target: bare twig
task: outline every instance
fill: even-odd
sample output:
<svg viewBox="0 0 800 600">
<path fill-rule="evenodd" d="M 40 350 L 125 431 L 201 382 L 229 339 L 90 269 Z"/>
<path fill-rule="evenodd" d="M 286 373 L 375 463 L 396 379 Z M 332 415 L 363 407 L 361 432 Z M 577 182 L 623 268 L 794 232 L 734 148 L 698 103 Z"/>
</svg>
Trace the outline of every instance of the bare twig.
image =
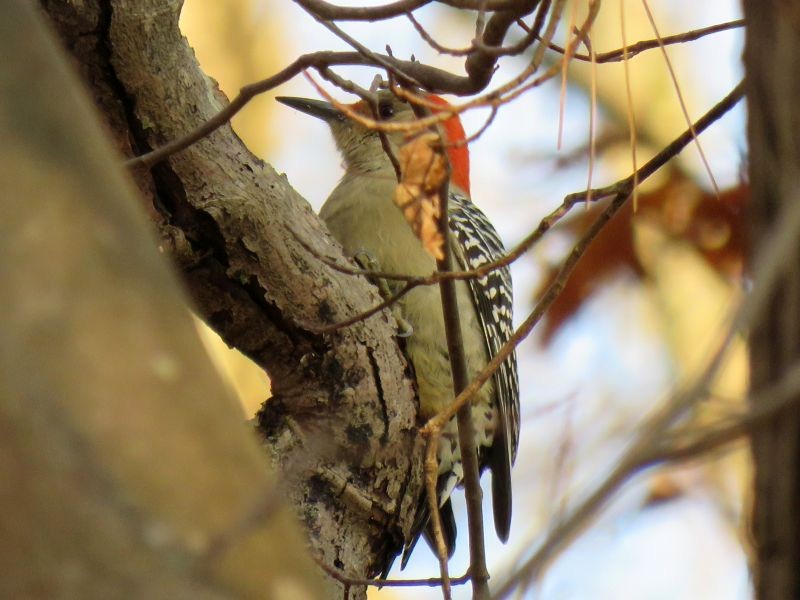
<svg viewBox="0 0 800 600">
<path fill-rule="evenodd" d="M 471 81 L 479 85 L 481 89 L 489 84 L 496 58 L 489 53 L 483 51 L 483 46 L 490 47 L 501 45 L 510 26 L 536 8 L 540 0 L 525 0 L 500 4 L 497 0 L 477 0 L 477 3 L 468 3 L 480 12 L 487 10 L 495 11 L 484 28 L 480 47 L 476 46 L 465 63 L 465 69 Z M 294 0 L 324 26 L 356 49 L 375 64 L 393 70 L 407 84 L 425 88 L 422 84 L 396 65 L 390 66 L 381 55 L 375 54 L 338 28 L 332 21 L 345 12 L 345 8 L 334 6 L 320 0 Z M 457 0 L 453 3 L 463 8 L 467 5 L 463 0 Z M 407 8 L 395 14 L 406 13 L 413 9 Z"/>
<path fill-rule="evenodd" d="M 321 18 L 333 21 L 376 21 L 390 19 L 415 10 L 432 2 L 432 0 L 401 0 L 382 5 L 372 7 L 352 6 L 339 6 L 320 0 L 302 0 L 301 5 Z M 514 9 L 517 3 L 513 0 L 438 0 L 441 4 L 445 4 L 455 8 L 469 10 L 485 10 L 490 11 Z"/>
<path fill-rule="evenodd" d="M 484 45 L 478 40 L 473 41 L 473 47 L 480 48 L 483 52 L 496 57 L 519 54 L 531 46 L 533 42 L 539 39 L 539 35 L 544 24 L 544 20 L 551 5 L 551 0 L 542 0 L 538 10 L 532 27 L 527 27 L 522 19 L 518 19 L 517 23 L 523 23 L 526 34 L 517 42 L 509 46 L 505 46 L 489 47 Z"/>
<path fill-rule="evenodd" d="M 637 129 L 635 108 L 633 100 L 630 70 L 629 66 L 630 58 L 627 52 L 627 43 L 625 9 L 625 0 L 620 0 L 620 24 L 623 47 L 624 78 L 626 95 L 626 113 L 629 132 L 629 144 L 631 156 L 631 162 L 634 173 L 637 171 Z M 639 189 L 638 180 L 634 179 L 633 186 L 633 211 L 636 212 L 638 208 L 638 191 Z M 697 139 L 696 133 L 692 131 L 693 135 L 693 139 Z"/>
<path fill-rule="evenodd" d="M 383 5 L 366 7 L 362 6 L 339 6 L 320 0 L 302 0 L 299 4 L 306 10 L 325 20 L 334 21 L 378 21 L 393 18 L 415 10 L 432 2 L 432 0 L 400 0 Z"/>
<path fill-rule="evenodd" d="M 442 585 L 442 579 L 438 578 L 406 579 L 400 580 L 380 579 L 353 578 L 343 574 L 320 559 L 316 561 L 325 572 L 333 578 L 342 583 L 351 586 L 393 587 L 437 587 Z M 449 579 L 450 583 L 455 586 L 466 584 L 471 578 L 468 570 L 464 575 Z"/>
<path fill-rule="evenodd" d="M 467 56 L 474 50 L 474 46 L 460 49 L 449 48 L 442 45 L 433 38 L 411 12 L 407 12 L 406 16 L 421 38 L 433 49 L 442 54 L 457 56 Z"/>
<path fill-rule="evenodd" d="M 445 544 L 437 491 L 438 458 L 437 453 L 439 441 L 439 437 L 431 437 L 428 441 L 426 446 L 424 466 L 425 478 L 425 487 L 438 562 L 444 600 L 449 600 L 451 593 L 447 549 Z"/>
<path fill-rule="evenodd" d="M 389 307 L 393 306 L 396 303 L 417 285 L 409 281 L 399 290 L 391 296 L 366 311 L 357 314 L 347 319 L 332 324 L 324 325 L 317 325 L 310 323 L 297 323 L 297 325 L 317 335 L 330 334 L 340 329 L 354 325 L 367 319 Z"/>
<path fill-rule="evenodd" d="M 746 26 L 746 21 L 742 19 L 719 24 L 661 38 L 661 42 L 666 46 L 694 41 L 708 35 Z M 629 59 L 645 51 L 660 47 L 658 38 L 638 42 L 629 46 L 611 51 L 595 54 L 594 60 L 599 64 L 613 62 L 623 61 L 625 53 Z M 580 61 L 591 62 L 593 58 L 588 54 L 574 54 L 573 58 Z M 548 41 L 547 47 L 562 54 L 566 52 L 564 48 Z"/>
<path fill-rule="evenodd" d="M 168 142 L 158 148 L 140 156 L 127 160 L 124 165 L 129 168 L 142 167 L 149 168 L 168 157 L 187 148 L 210 134 L 227 123 L 255 97 L 284 83 L 308 68 L 321 69 L 336 65 L 383 66 L 357 52 L 332 52 L 324 51 L 303 55 L 275 75 L 242 87 L 236 97 L 215 115 L 202 123 L 182 137 Z M 403 61 L 378 54 L 384 64 L 388 63 L 392 69 L 398 69 L 420 82 L 427 89 L 464 95 L 474 93 L 483 89 L 488 81 L 481 86 L 470 81 L 468 77 L 461 77 L 437 68 L 410 61 Z M 441 120 L 434 117 L 433 122 Z"/>
<path fill-rule="evenodd" d="M 470 555 L 470 571 L 472 578 L 473 600 L 488 600 L 490 596 L 488 584 L 489 574 L 486 564 L 484 532 L 482 512 L 482 495 L 474 426 L 472 419 L 471 404 L 465 403 L 457 413 L 457 424 L 467 506 Z M 452 280 L 441 280 L 440 285 L 441 296 L 448 350 L 452 374 L 454 391 L 457 396 L 468 386 L 470 380 L 466 363 L 456 290 L 456 283 Z M 448 185 L 446 181 L 440 193 L 442 198 L 440 229 L 445 234 L 445 258 L 436 264 L 440 272 L 452 271 L 453 262 L 449 239 L 448 209 L 447 205 Z"/>
<path fill-rule="evenodd" d="M 393 75 L 403 80 L 406 84 L 420 87 L 423 85 L 411 75 L 405 72 L 402 67 L 395 62 L 391 62 L 392 57 L 386 57 L 374 52 L 344 31 L 334 23 L 317 15 L 310 6 L 320 0 L 293 0 L 302 7 L 321 24 L 335 35 L 352 47 L 373 65 L 382 67 L 393 73 Z"/>
<path fill-rule="evenodd" d="M 651 26 L 658 42 L 663 57 L 668 69 L 686 124 L 691 128 L 692 124 L 690 116 L 675 72 L 665 46 L 664 41 L 659 32 L 658 27 L 647 0 L 641 0 Z M 716 197 L 719 199 L 720 191 L 699 138 L 695 134 L 695 144 L 701 159 L 709 178 Z"/>
<path fill-rule="evenodd" d="M 321 69 L 342 64 L 383 67 L 393 76 L 402 75 L 410 83 L 434 92 L 446 92 L 462 95 L 473 94 L 485 88 L 491 78 L 496 58 L 479 51 L 470 55 L 465 64 L 468 75 L 463 77 L 413 61 L 401 61 L 392 57 L 372 52 L 330 23 L 322 23 L 357 48 L 360 52 L 321 52 L 303 55 L 276 75 L 242 88 L 232 102 L 186 135 L 141 156 L 130 159 L 124 164 L 128 167 L 149 167 L 177 152 L 187 148 L 225 124 L 255 96 L 273 88 L 308 68 Z M 549 74 L 497 102 L 500 96 L 513 90 L 537 69 L 544 52 L 537 52 L 529 66 L 518 76 L 485 97 L 477 98 L 459 107 L 450 107 L 426 118 L 409 123 L 389 123 L 367 118 L 352 111 L 342 110 L 348 117 L 372 129 L 383 131 L 400 131 L 419 130 L 441 122 L 454 115 L 476 106 L 483 106 L 488 99 L 495 105 L 515 98 L 523 91 L 541 84 L 554 74 Z M 510 25 L 536 7 L 540 0 L 527 0 L 514 11 L 502 11 L 494 14 L 487 25 L 483 43 L 487 47 L 499 45 Z M 565 0 L 558 0 L 543 39 L 552 39 Z"/>
</svg>

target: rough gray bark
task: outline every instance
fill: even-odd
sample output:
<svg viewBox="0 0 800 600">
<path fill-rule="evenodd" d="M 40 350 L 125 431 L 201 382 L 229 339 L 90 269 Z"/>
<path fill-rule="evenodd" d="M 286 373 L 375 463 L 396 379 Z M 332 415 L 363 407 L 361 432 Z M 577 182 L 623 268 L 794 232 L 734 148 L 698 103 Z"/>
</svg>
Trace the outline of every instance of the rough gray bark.
<svg viewBox="0 0 800 600">
<path fill-rule="evenodd" d="M 800 3 L 796 0 L 745 0 L 743 4 L 747 21 L 747 39 L 744 58 L 747 72 L 749 153 L 752 199 L 749 216 L 752 249 L 762 246 L 788 210 L 799 201 L 800 161 Z M 800 597 L 800 412 L 795 409 L 783 412 L 771 423 L 753 432 L 752 445 L 755 467 L 755 501 L 753 517 L 754 539 L 757 553 L 756 594 L 762 600 L 780 600 Z M 761 389 L 773 382 L 800 359 L 800 252 L 799 239 L 792 255 L 786 258 L 782 277 L 765 311 L 750 331 L 752 389 Z"/>
<path fill-rule="evenodd" d="M 258 419 L 270 453 L 282 469 L 282 482 L 307 529 L 316 556 L 351 577 L 374 575 L 383 565 L 387 554 L 408 528 L 421 485 L 421 462 L 415 432 L 416 407 L 413 388 L 394 336 L 394 323 L 387 312 L 331 335 L 315 335 L 305 324 L 328 324 L 365 310 L 380 300 L 372 287 L 363 280 L 330 270 L 297 242 L 296 234 L 322 254 L 345 260 L 308 204 L 271 167 L 250 154 L 228 126 L 148 172 L 136 172 L 136 182 L 145 197 L 144 203 L 160 230 L 163 248 L 174 256 L 201 316 L 230 343 L 268 370 L 274 394 Z M 185 133 L 216 112 L 226 100 L 200 69 L 178 26 L 179 6 L 154 0 L 85 1 L 48 0 L 42 3 L 76 62 L 121 151 L 130 157 Z M 341 597 L 341 587 L 334 583 L 329 591 L 332 597 Z"/>
</svg>

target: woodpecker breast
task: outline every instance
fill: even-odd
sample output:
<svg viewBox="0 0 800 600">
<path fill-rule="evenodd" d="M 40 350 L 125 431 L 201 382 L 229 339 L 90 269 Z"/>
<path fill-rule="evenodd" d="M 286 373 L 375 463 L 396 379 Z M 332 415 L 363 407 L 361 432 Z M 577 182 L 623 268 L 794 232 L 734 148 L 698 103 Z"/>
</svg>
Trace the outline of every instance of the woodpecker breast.
<svg viewBox="0 0 800 600">
<path fill-rule="evenodd" d="M 392 171 L 378 169 L 368 173 L 347 172 L 320 212 L 332 233 L 351 255 L 365 250 L 375 257 L 384 272 L 423 276 L 435 271 L 435 261 L 422 247 L 392 200 L 396 180 Z M 495 526 L 501 539 L 507 539 L 511 510 L 510 466 L 515 457 L 518 443 L 519 404 L 516 359 L 513 354 L 472 400 L 473 414 L 480 469 L 491 468 Z M 414 289 L 399 302 L 403 316 L 413 327 L 413 333 L 406 341 L 406 354 L 413 365 L 418 385 L 421 417 L 428 419 L 450 403 L 454 397 L 451 372 L 438 286 L 423 286 Z M 478 279 L 457 282 L 457 294 L 468 374 L 473 379 L 509 338 L 512 332 L 512 294 L 510 274 L 506 267 Z M 465 270 L 476 268 L 496 259 L 505 252 L 499 237 L 483 213 L 458 188 L 453 188 L 449 198 L 450 244 L 457 268 Z M 443 432 L 439 450 L 439 500 L 445 513 L 451 513 L 449 498 L 454 488 L 463 481 L 463 473 L 456 425 L 454 419 Z M 427 504 L 423 498 L 419 505 L 417 522 L 404 551 L 403 566 L 418 537 L 428 524 Z M 455 525 L 450 516 L 449 550 L 455 546 Z"/>
</svg>

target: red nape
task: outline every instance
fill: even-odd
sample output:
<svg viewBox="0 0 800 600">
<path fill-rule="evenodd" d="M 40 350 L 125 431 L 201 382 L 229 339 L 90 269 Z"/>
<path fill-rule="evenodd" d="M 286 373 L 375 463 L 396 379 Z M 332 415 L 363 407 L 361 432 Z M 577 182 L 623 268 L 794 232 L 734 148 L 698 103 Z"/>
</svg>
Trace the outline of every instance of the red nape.
<svg viewBox="0 0 800 600">
<path fill-rule="evenodd" d="M 464 142 L 466 138 L 465 132 L 458 116 L 454 115 L 444 121 L 442 125 L 447 146 L 447 151 L 451 169 L 451 182 L 468 195 L 470 195 L 469 154 L 467 146 Z M 430 94 L 427 99 L 444 107 L 451 106 L 446 100 L 436 95 Z M 432 112 L 438 112 L 434 108 Z"/>
</svg>

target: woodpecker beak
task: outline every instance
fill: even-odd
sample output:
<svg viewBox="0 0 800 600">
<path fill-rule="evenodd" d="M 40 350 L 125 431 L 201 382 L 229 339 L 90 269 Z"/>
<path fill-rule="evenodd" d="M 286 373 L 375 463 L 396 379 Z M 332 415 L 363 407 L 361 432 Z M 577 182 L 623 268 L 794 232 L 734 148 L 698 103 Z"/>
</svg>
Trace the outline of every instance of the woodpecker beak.
<svg viewBox="0 0 800 600">
<path fill-rule="evenodd" d="M 330 103 L 318 100 L 294 97 L 276 97 L 276 101 L 295 109 L 328 122 L 336 120 L 340 121 L 344 120 L 344 115 Z"/>
</svg>

